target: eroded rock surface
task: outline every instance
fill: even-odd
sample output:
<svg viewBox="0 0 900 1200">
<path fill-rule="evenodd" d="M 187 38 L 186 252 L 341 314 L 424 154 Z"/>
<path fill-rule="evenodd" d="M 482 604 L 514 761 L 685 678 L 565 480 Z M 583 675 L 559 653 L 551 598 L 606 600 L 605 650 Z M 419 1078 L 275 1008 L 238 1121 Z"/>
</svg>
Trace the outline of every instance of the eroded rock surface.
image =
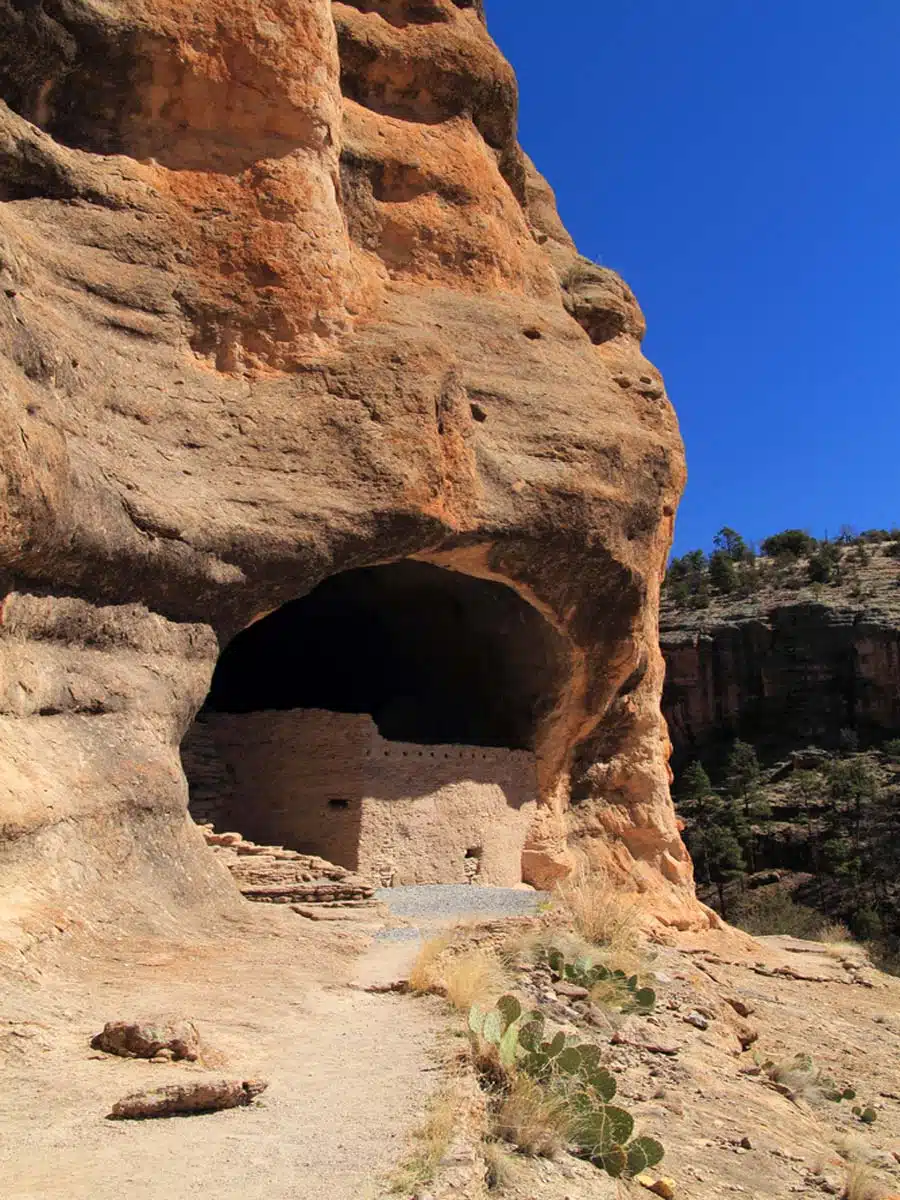
<svg viewBox="0 0 900 1200">
<path fill-rule="evenodd" d="M 487 33 L 479 4 L 452 0 L 223 0 L 219 3 L 0 0 L 0 581 L 3 592 L 0 803 L 3 912 L 10 929 L 37 933 L 116 898 L 157 925 L 200 903 L 236 904 L 238 895 L 188 819 L 178 745 L 206 691 L 219 647 L 250 622 L 342 570 L 413 557 L 512 586 L 558 633 L 564 648 L 535 741 L 541 804 L 522 859 L 525 880 L 548 886 L 583 852 L 638 890 L 662 921 L 703 923 L 668 794 L 667 735 L 658 709 L 663 667 L 657 639 L 658 587 L 685 472 L 678 427 L 658 373 L 640 353 L 643 320 L 633 294 L 617 276 L 580 258 L 558 218 L 551 191 L 516 144 L 516 79 Z"/>
</svg>

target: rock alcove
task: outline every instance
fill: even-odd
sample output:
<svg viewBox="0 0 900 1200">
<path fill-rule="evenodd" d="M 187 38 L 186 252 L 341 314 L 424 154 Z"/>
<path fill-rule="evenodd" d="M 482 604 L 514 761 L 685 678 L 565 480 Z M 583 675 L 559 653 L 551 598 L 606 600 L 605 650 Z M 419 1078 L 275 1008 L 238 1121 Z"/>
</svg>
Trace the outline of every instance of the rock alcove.
<svg viewBox="0 0 900 1200">
<path fill-rule="evenodd" d="M 181 749 L 196 819 L 239 830 L 255 840 L 282 844 L 394 882 L 462 882 L 476 875 L 485 882 L 511 884 L 522 879 L 522 854 L 538 803 L 535 751 L 566 679 L 566 643 L 543 616 L 508 586 L 417 561 L 404 561 L 340 573 L 243 630 L 225 647 L 215 670 L 209 696 Z"/>
<path fill-rule="evenodd" d="M 558 216 L 551 190 L 516 143 L 516 79 L 469 0 L 277 4 L 261 24 L 256 0 L 213 6 L 91 0 L 49 5 L 0 0 L 0 129 L 0 471 L 9 499 L 0 520 L 0 892 L 18 899 L 0 913 L 0 940 L 53 933 L 61 910 L 91 922 L 112 912 L 151 931 L 233 910 L 237 894 L 187 814 L 188 790 L 177 754 L 227 642 L 213 697 L 186 743 L 186 759 L 204 724 L 243 726 L 241 768 L 230 771 L 231 796 L 246 796 L 238 828 L 278 841 L 289 805 L 274 794 L 271 747 L 261 737 L 302 711 L 331 724 L 309 739 L 315 753 L 356 728 L 363 762 L 411 770 L 468 754 L 449 787 L 498 756 L 532 763 L 539 798 L 533 818 L 499 789 L 496 813 L 528 827 L 520 874 L 546 888 L 582 862 L 603 871 L 661 922 L 704 926 L 669 795 L 657 622 L 659 588 L 684 475 L 682 439 L 659 374 L 641 353 L 644 317 L 623 279 L 581 258 Z M 434 618 L 432 641 L 394 659 L 391 689 L 348 702 L 317 695 L 225 702 L 226 663 L 290 617 L 294 599 L 348 586 L 337 574 L 414 559 L 469 575 L 452 596 L 422 587 L 387 608 Z M 429 802 L 412 776 L 394 776 L 387 799 L 368 782 L 325 789 L 321 820 L 303 838 L 319 837 L 326 817 L 355 831 L 348 850 L 390 860 L 397 839 L 416 847 L 415 869 L 439 878 L 445 862 L 492 880 L 500 825 L 449 845 L 439 814 L 462 814 L 465 789 Z M 433 668 L 424 703 L 399 668 L 414 659 Z M 359 636 L 347 621 L 308 641 L 354 646 Z M 405 648 L 423 627 L 416 615 L 395 624 Z M 515 851 L 505 850 L 503 870 L 520 875 Z"/>
</svg>

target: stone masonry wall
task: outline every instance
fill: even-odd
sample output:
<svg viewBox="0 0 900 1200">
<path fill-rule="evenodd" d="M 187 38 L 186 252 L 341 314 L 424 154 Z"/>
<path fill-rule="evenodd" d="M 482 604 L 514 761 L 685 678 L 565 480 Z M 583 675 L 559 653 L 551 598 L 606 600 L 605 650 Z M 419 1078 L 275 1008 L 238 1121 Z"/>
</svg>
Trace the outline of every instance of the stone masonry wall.
<svg viewBox="0 0 900 1200">
<path fill-rule="evenodd" d="M 538 804 L 534 755 L 500 748 L 419 745 L 383 740 L 369 716 L 308 709 L 234 714 L 206 713 L 185 738 L 182 755 L 191 790 L 191 811 L 197 821 L 211 821 L 220 829 L 238 828 L 255 840 L 289 846 L 392 883 L 464 882 L 475 875 L 483 883 L 510 885 L 520 882 L 522 850 Z"/>
</svg>

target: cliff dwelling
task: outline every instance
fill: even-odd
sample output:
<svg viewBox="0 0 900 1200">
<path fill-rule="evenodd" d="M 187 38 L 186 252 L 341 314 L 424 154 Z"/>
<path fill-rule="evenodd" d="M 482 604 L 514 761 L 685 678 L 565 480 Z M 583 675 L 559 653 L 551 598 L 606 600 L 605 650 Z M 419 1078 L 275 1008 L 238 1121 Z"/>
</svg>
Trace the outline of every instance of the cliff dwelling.
<svg viewBox="0 0 900 1200">
<path fill-rule="evenodd" d="M 508 886 L 522 881 L 522 852 L 538 804 L 535 747 L 541 722 L 552 708 L 562 679 L 563 641 L 542 615 L 509 587 L 415 560 L 339 573 L 237 634 L 220 656 L 207 701 L 181 747 L 195 819 L 223 829 L 237 828 L 253 839 L 315 854 L 388 883 L 481 882 Z"/>
<path fill-rule="evenodd" d="M 0 928 L 52 931 L 60 907 L 85 918 L 129 910 L 153 927 L 236 906 L 239 893 L 185 810 L 200 820 L 400 883 L 468 879 L 549 887 L 583 863 L 604 872 L 660 921 L 705 927 L 669 792 L 658 626 L 659 590 L 685 474 L 681 435 L 660 374 L 641 352 L 646 321 L 626 281 L 580 255 L 558 216 L 552 190 L 517 143 L 515 74 L 487 33 L 479 4 L 434 0 L 427 23 L 398 16 L 422 5 L 314 3 L 273 7 L 263 35 L 247 37 L 260 8 L 246 0 L 214 8 L 156 3 L 39 5 L 0 1 L 16 53 L 0 57 L 0 471 L 9 499 L 0 522 L 0 740 L 0 876 L 5 894 L 28 899 L 0 914 Z"/>
</svg>

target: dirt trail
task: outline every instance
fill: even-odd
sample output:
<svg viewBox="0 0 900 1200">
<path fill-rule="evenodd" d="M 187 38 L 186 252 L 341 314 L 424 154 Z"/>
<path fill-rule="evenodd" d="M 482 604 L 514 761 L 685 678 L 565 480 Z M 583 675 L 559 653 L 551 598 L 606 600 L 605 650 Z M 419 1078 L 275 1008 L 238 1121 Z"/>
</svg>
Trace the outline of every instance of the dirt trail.
<svg viewBox="0 0 900 1200">
<path fill-rule="evenodd" d="M 227 941 L 175 949 L 162 943 L 128 952 L 71 955 L 29 979 L 11 979 L 0 993 L 0 1059 L 4 1083 L 0 1096 L 0 1194 L 7 1200 L 180 1200 L 196 1196 L 235 1200 L 361 1200 L 381 1194 L 378 1178 L 403 1158 L 410 1133 L 439 1077 L 436 1057 L 443 1023 L 438 1005 L 407 997 L 366 993 L 361 986 L 394 977 L 406 968 L 416 943 L 375 942 L 358 959 L 348 955 L 349 945 L 362 946 L 359 934 L 307 933 L 297 922 L 264 913 Z M 107 1019 L 171 1011 L 194 1019 L 221 1062 L 213 1073 L 269 1079 L 269 1088 L 257 1106 L 204 1116 L 140 1122 L 105 1121 L 113 1101 L 131 1091 L 184 1079 L 204 1069 L 186 1064 L 157 1064 L 95 1056 L 87 1041 Z"/>
</svg>

